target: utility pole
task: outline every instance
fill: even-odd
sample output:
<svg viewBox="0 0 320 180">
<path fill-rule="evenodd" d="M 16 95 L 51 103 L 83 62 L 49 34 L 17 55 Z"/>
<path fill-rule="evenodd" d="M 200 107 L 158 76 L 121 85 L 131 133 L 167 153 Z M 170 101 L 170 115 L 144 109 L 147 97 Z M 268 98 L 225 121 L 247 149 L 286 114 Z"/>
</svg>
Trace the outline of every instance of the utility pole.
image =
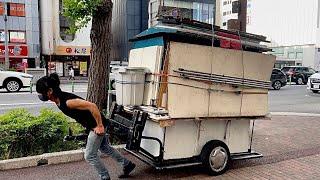
<svg viewBox="0 0 320 180">
<path fill-rule="evenodd" d="M 3 15 L 5 26 L 4 34 L 5 36 L 5 69 L 8 70 L 9 70 L 10 63 L 9 60 L 9 53 L 8 38 L 9 34 L 8 33 L 8 29 L 7 20 L 8 22 L 7 13 L 7 3 L 8 2 L 4 1 L 4 11 Z"/>
<path fill-rule="evenodd" d="M 238 15 L 238 19 L 240 22 L 240 31 L 245 32 L 246 32 L 247 18 L 247 0 L 240 0 L 240 9 Z"/>
</svg>

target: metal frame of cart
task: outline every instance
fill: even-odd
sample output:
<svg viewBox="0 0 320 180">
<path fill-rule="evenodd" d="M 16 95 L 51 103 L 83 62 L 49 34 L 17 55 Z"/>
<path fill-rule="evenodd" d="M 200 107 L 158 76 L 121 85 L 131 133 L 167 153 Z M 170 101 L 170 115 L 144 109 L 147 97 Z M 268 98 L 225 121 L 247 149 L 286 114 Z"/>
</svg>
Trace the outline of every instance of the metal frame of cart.
<svg viewBox="0 0 320 180">
<path fill-rule="evenodd" d="M 238 124 L 245 121 L 250 121 L 250 130 L 248 138 L 250 138 L 244 142 L 249 142 L 247 151 L 230 153 L 229 145 L 234 146 L 234 145 L 213 136 L 207 135 L 211 133 L 204 131 L 202 135 L 207 136 L 205 144 L 200 146 L 201 151 L 194 151 L 195 153 L 190 156 L 184 156 L 185 152 L 181 152 L 182 155 L 172 155 L 179 151 L 175 151 L 175 145 L 159 137 L 146 135 L 146 130 L 158 131 L 151 126 L 158 124 L 160 128 L 171 128 L 175 126 L 181 126 L 178 122 L 184 124 L 190 122 L 194 122 L 191 120 L 174 120 L 166 119 L 156 120 L 151 118 L 153 114 L 139 108 L 133 108 L 129 110 L 128 108 L 121 106 L 113 105 L 111 112 L 111 121 L 115 124 L 129 129 L 129 138 L 125 150 L 140 160 L 152 166 L 158 170 L 168 169 L 189 166 L 202 165 L 210 175 L 219 175 L 224 173 L 228 168 L 231 161 L 236 160 L 240 160 L 258 158 L 262 157 L 262 154 L 252 151 L 252 144 L 254 128 L 254 122 L 257 120 L 266 120 L 270 118 L 262 117 L 234 118 L 216 118 L 212 120 L 203 120 L 199 119 L 193 120 L 199 122 L 207 122 L 208 126 L 214 126 L 214 123 L 223 124 L 222 122 L 226 122 L 224 135 L 226 139 L 227 133 L 233 133 L 227 128 L 232 128 L 230 123 L 235 122 Z M 175 128 L 172 132 L 168 132 L 168 138 L 184 138 L 179 135 L 180 130 Z M 191 140 L 185 142 L 183 149 L 193 147 L 194 142 Z M 159 151 L 155 153 L 154 149 Z M 186 128 L 182 124 L 182 128 Z M 189 130 L 188 134 L 192 134 Z M 149 147 L 144 144 L 149 144 Z M 173 132 L 173 135 L 169 134 Z"/>
</svg>

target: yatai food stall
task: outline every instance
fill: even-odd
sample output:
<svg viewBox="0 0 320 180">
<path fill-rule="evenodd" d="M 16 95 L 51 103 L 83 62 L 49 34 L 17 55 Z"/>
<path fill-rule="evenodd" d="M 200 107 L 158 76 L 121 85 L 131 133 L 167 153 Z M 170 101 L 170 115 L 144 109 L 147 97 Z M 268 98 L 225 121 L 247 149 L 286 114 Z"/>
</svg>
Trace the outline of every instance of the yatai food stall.
<svg viewBox="0 0 320 180">
<path fill-rule="evenodd" d="M 218 175 L 224 173 L 227 169 L 230 161 L 263 157 L 258 153 L 253 151 L 252 146 L 254 123 L 258 120 L 269 120 L 268 95 L 269 81 L 276 57 L 263 53 L 271 50 L 260 44 L 267 41 L 265 37 L 241 32 L 223 30 L 218 27 L 190 20 L 180 20 L 164 19 L 160 25 L 149 29 L 136 36 L 132 41 L 134 47 L 130 52 L 128 67 L 118 69 L 116 76 L 116 93 L 117 103 L 112 105 L 110 118 L 116 123 L 129 129 L 129 135 L 126 150 L 141 160 L 158 169 L 163 169 L 197 165 L 203 165 L 210 175 Z"/>
</svg>

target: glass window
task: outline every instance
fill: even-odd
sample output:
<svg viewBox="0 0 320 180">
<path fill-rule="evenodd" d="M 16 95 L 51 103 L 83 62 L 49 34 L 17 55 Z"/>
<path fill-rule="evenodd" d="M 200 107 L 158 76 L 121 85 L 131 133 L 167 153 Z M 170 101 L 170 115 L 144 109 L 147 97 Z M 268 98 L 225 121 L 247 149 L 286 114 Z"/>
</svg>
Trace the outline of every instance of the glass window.
<svg viewBox="0 0 320 180">
<path fill-rule="evenodd" d="M 279 53 L 283 54 L 284 52 L 284 48 L 273 48 L 272 50 L 274 51 L 272 52 Z"/>
<path fill-rule="evenodd" d="M 174 16 L 174 17 L 179 16 L 183 18 L 193 19 L 194 20 L 206 23 L 214 24 L 215 14 L 215 1 L 206 1 L 207 3 L 201 0 L 187 0 L 189 1 L 183 0 L 164 0 L 161 9 L 160 7 L 161 12 L 159 12 L 159 15 Z M 222 13 L 226 15 L 227 11 Z"/>
<path fill-rule="evenodd" d="M 291 59 L 296 59 L 296 53 L 294 52 L 289 52 L 288 54 L 288 58 Z"/>
<path fill-rule="evenodd" d="M 5 40 L 5 32 L 4 31 L 0 31 L 0 42 L 4 42 Z"/>
<path fill-rule="evenodd" d="M 303 68 L 299 67 L 298 67 L 294 69 L 296 70 L 294 71 L 299 72 L 303 72 Z"/>
<path fill-rule="evenodd" d="M 17 16 L 24 17 L 25 15 L 25 6 L 24 4 L 12 3 L 8 3 L 8 15 L 11 16 Z"/>
<path fill-rule="evenodd" d="M 296 55 L 297 59 L 302 59 L 303 57 L 303 53 L 302 52 L 298 52 Z"/>
<path fill-rule="evenodd" d="M 309 67 L 307 72 L 309 72 L 313 74 L 317 73 L 316 72 L 314 69 L 310 68 Z"/>
<path fill-rule="evenodd" d="M 0 2 L 0 15 L 3 15 L 4 13 L 4 3 Z"/>
<path fill-rule="evenodd" d="M 306 67 L 302 68 L 301 67 L 302 72 L 309 72 L 309 68 L 304 68 Z"/>
<path fill-rule="evenodd" d="M 9 42 L 12 43 L 26 43 L 26 33 L 22 31 L 9 31 Z"/>
</svg>

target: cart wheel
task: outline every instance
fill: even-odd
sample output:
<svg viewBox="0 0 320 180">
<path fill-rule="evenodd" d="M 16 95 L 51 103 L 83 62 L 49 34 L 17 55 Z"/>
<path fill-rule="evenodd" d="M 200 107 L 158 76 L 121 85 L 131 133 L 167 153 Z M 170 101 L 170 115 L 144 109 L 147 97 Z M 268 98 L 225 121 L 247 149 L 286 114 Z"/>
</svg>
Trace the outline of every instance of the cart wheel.
<svg viewBox="0 0 320 180">
<path fill-rule="evenodd" d="M 223 142 L 216 140 L 215 140 L 208 142 L 203 148 L 201 154 L 201 160 L 209 175 L 215 176 L 220 175 L 226 172 L 229 166 L 230 158 L 230 153 L 228 147 Z"/>
</svg>

